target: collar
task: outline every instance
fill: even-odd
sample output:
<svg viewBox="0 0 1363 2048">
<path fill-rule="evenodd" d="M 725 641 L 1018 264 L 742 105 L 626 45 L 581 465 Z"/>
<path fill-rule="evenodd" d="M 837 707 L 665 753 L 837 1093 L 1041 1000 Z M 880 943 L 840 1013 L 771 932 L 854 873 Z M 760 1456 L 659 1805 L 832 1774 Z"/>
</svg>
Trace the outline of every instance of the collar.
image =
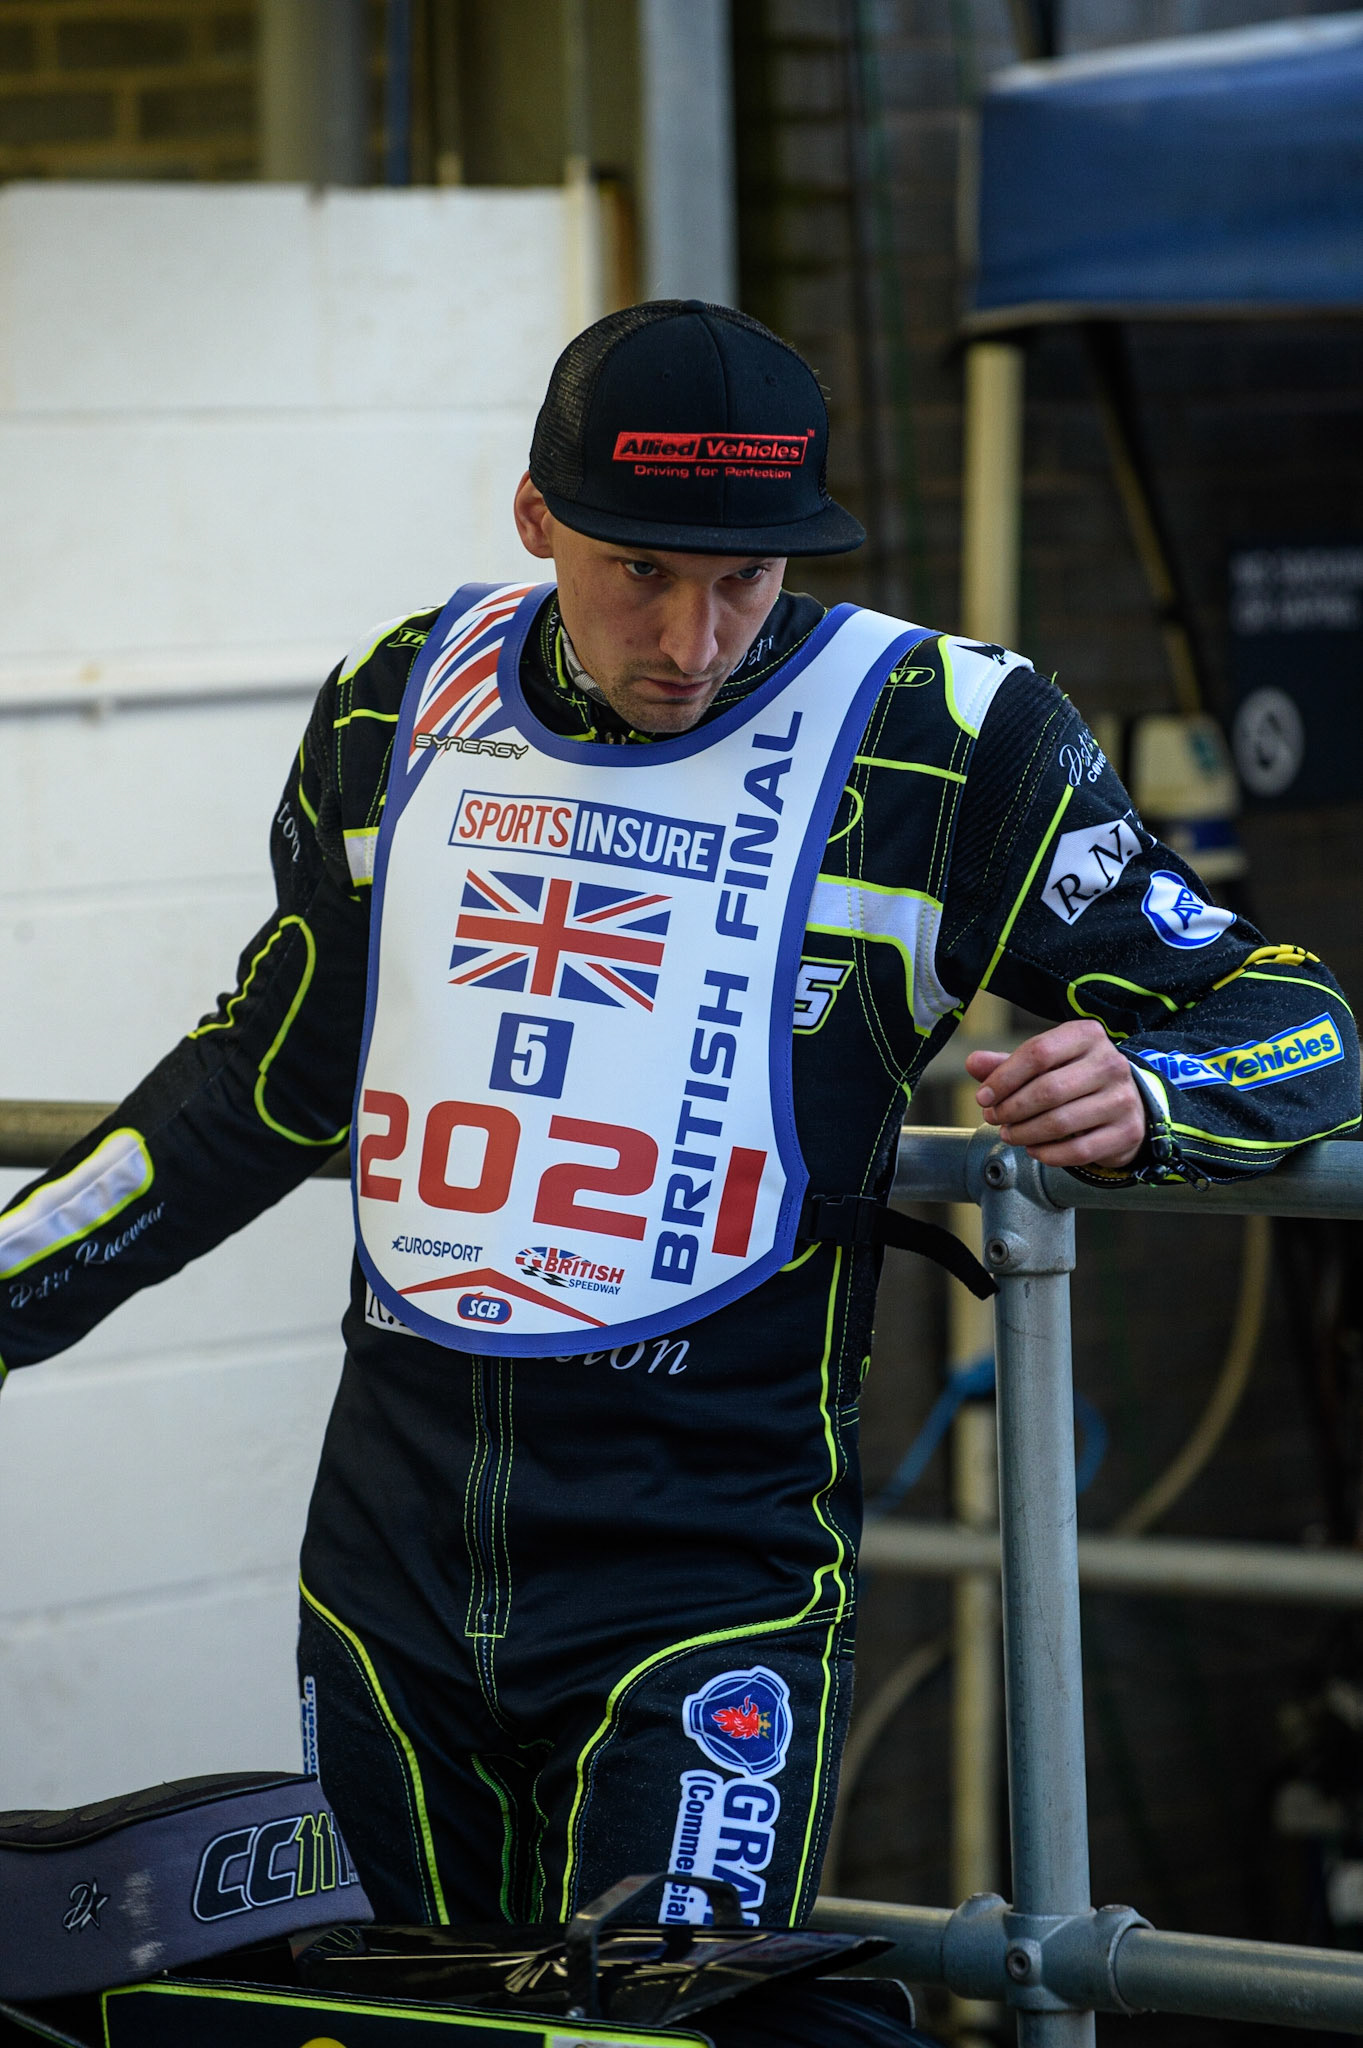
<svg viewBox="0 0 1363 2048">
<path fill-rule="evenodd" d="M 535 711 L 552 730 L 573 737 L 616 744 L 650 744 L 657 736 L 637 731 L 617 716 L 583 665 L 562 624 L 556 598 L 551 598 L 541 612 L 536 630 L 528 637 L 522 659 L 522 684 Z M 701 723 L 718 715 L 751 690 L 798 647 L 824 616 L 825 607 L 811 596 L 783 591 L 746 657 L 722 687 Z"/>
<path fill-rule="evenodd" d="M 560 619 L 558 631 L 558 653 L 569 684 L 599 703 L 607 702 L 604 694 L 582 664 L 567 632 Z"/>
</svg>

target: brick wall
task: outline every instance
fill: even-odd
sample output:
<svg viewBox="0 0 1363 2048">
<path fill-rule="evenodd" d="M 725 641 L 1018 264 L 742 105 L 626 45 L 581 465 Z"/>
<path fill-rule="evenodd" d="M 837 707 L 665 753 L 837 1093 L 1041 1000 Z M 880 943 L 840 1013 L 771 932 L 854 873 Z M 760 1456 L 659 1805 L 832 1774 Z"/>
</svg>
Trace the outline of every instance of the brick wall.
<svg viewBox="0 0 1363 2048">
<path fill-rule="evenodd" d="M 43 177 L 247 178 L 256 175 L 255 8 L 225 0 L 0 0 L 0 179 Z"/>
</svg>

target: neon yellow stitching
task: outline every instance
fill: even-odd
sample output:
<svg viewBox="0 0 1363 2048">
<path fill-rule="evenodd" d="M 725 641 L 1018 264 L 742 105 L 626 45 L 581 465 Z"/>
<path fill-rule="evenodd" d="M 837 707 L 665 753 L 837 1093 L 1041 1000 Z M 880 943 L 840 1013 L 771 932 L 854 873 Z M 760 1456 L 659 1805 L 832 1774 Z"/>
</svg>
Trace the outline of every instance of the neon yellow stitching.
<svg viewBox="0 0 1363 2048">
<path fill-rule="evenodd" d="M 419 607 L 405 615 L 386 622 L 379 628 L 374 638 L 368 645 L 343 667 L 338 677 L 338 688 L 348 684 L 375 652 L 386 637 L 404 625 L 408 619 L 419 616 L 423 610 L 429 610 L 433 607 Z"/>
<path fill-rule="evenodd" d="M 440 1923 L 449 1924 L 426 1805 L 420 1767 L 413 1745 L 391 1711 L 376 1672 L 362 1640 L 312 1594 L 300 1577 L 300 1592 L 309 1605 L 346 1639 L 359 1659 L 383 1716 L 402 1749 L 416 1806 L 428 1873 Z"/>
<path fill-rule="evenodd" d="M 1275 975 L 1241 969 L 1244 978 L 1260 981 L 1271 981 L 1285 983 L 1293 987 L 1313 988 L 1324 994 L 1332 1002 L 1339 1004 L 1352 1018 L 1353 1012 L 1337 988 L 1292 975 Z"/>
<path fill-rule="evenodd" d="M 809 920 L 805 932 L 848 938 L 868 944 L 881 943 L 893 946 L 899 953 L 903 963 L 907 1007 L 916 1035 L 928 1037 L 937 1025 L 919 1026 L 913 1014 L 916 960 L 907 943 L 895 933 L 873 931 L 851 924 L 839 925 Z M 938 911 L 942 908 L 940 902 L 924 890 L 912 888 L 895 888 L 869 882 L 857 877 L 831 875 L 820 872 L 816 881 L 855 894 L 904 898 L 927 904 Z"/>
<path fill-rule="evenodd" d="M 1023 803 L 1009 806 L 1000 819 L 991 844 L 985 865 L 985 874 L 991 873 L 1002 851 L 1003 866 L 1007 864 L 1021 831 L 1033 786 L 1033 767 L 1049 741 L 1049 736 L 1057 720 L 1058 713 L 1047 718 L 1038 734 L 1030 755 L 1018 778 L 1018 789 L 1030 792 Z M 982 913 L 978 908 L 961 926 L 956 936 L 958 941 L 980 921 Z"/>
<path fill-rule="evenodd" d="M 300 771 L 296 792 L 300 805 L 311 825 L 315 828 L 318 822 L 318 814 L 311 804 L 303 788 L 301 764 Z"/>
<path fill-rule="evenodd" d="M 1070 802 L 1074 792 L 1067 786 L 1031 862 L 1021 888 L 1003 927 L 993 956 L 979 986 L 981 992 L 987 989 L 1005 950 L 1008 938 L 1048 847 Z"/>
<path fill-rule="evenodd" d="M 805 1251 L 799 1254 L 784 1266 L 777 1270 L 781 1273 L 790 1273 L 797 1270 L 819 1250 L 819 1241 L 810 1244 Z"/>
<path fill-rule="evenodd" d="M 858 754 L 854 759 L 855 763 L 867 766 L 921 774 L 963 784 L 966 780 L 966 775 L 960 771 L 915 761 L 901 761 L 880 756 Z"/>
<path fill-rule="evenodd" d="M 1269 1141 L 1235 1138 L 1203 1130 L 1198 1127 L 1175 1123 L 1170 1127 L 1181 1135 L 1201 1139 L 1218 1148 L 1252 1151 L 1286 1153 L 1307 1144 L 1317 1142 L 1358 1126 L 1363 1119 L 1357 1114 L 1327 1130 L 1310 1134 L 1301 1138 Z"/>
<path fill-rule="evenodd" d="M 514 1843 L 514 1831 L 511 1804 L 504 1789 L 484 1767 L 478 1755 L 471 1753 L 470 1759 L 476 1774 L 495 1794 L 501 1811 L 503 1826 L 503 1872 L 499 1903 L 504 1918 L 509 1922 L 513 1919 L 510 1900 L 511 1868 Z"/>
<path fill-rule="evenodd" d="M 820 1407 L 830 1456 L 830 1476 L 811 1503 L 818 1523 L 833 1540 L 836 1553 L 831 1563 L 820 1565 L 813 1575 L 810 1597 L 796 1615 L 773 1623 L 740 1625 L 682 1640 L 641 1660 L 617 1682 L 608 1699 L 604 1717 L 578 1756 L 576 1792 L 566 1828 L 566 1855 L 562 1891 L 562 1919 L 570 1918 L 572 1877 L 576 1860 L 575 1837 L 585 1796 L 588 1761 L 595 1749 L 608 1737 L 623 1698 L 640 1678 L 666 1661 L 693 1650 L 736 1640 L 789 1632 L 817 1615 L 826 1579 L 831 1575 L 841 1597 L 833 1616 L 834 1624 L 844 1617 L 849 1592 L 841 1571 L 847 1548 L 841 1533 L 829 1522 L 823 1511 L 824 1498 L 838 1482 L 838 1456 L 830 1409 L 829 1367 L 835 1311 L 842 1266 L 842 1247 L 835 1247 L 834 1268 L 829 1288 L 825 1348 L 821 1363 Z"/>
<path fill-rule="evenodd" d="M 265 951 L 288 925 L 297 925 L 303 936 L 306 952 L 304 972 L 284 1020 L 273 1042 L 260 1063 L 253 1098 L 258 1115 L 269 1128 L 292 1143 L 308 1147 L 329 1147 L 340 1143 L 349 1129 L 348 1122 L 332 1135 L 324 1137 L 309 1137 L 291 1130 L 271 1116 L 265 1105 L 264 1096 L 269 1070 L 282 1047 L 305 998 L 315 970 L 316 945 L 307 922 L 294 914 L 281 920 Z"/>
<path fill-rule="evenodd" d="M 954 685 L 954 668 L 946 636 L 941 636 L 937 643 L 943 666 L 944 695 L 947 708 L 955 724 L 973 738 L 978 736 L 977 729 L 970 727 L 961 715 L 957 704 Z"/>
<path fill-rule="evenodd" d="M 852 812 L 847 824 L 837 832 L 830 834 L 827 844 L 831 846 L 851 833 L 861 821 L 864 810 L 864 800 L 860 792 L 848 785 L 844 792 L 852 798 Z"/>
<path fill-rule="evenodd" d="M 1219 990 L 1257 964 L 1302 965 L 1309 961 L 1319 965 L 1319 957 L 1300 947 L 1286 943 L 1264 946 L 1253 950 L 1241 965 L 1213 985 L 1213 990 Z"/>
<path fill-rule="evenodd" d="M 824 1767 L 828 1702 L 831 1683 L 831 1653 L 835 1630 L 842 1611 L 842 1606 L 829 1629 L 824 1649 L 824 1688 L 821 1701 L 819 1731 L 803 1851 L 794 1889 L 794 1906 L 800 1901 L 811 1855 Z M 836 1483 L 838 1468 L 838 1449 L 829 1400 L 829 1367 L 833 1346 L 838 1271 L 843 1253 L 838 1248 L 833 1285 L 829 1292 L 824 1351 L 821 1363 L 821 1407 L 824 1419 L 824 1432 L 830 1460 L 830 1475 L 826 1494 Z M 833 1571 L 841 1588 L 841 1565 L 846 1551 L 840 1533 L 832 1530 L 823 1515 L 820 1500 L 816 1496 L 815 1509 L 821 1523 L 835 1536 L 839 1551 Z"/>
<path fill-rule="evenodd" d="M 978 738 L 980 728 L 966 718 L 958 702 L 955 689 L 954 668 L 946 635 L 940 637 L 937 643 L 943 662 L 944 693 L 948 710 L 957 726 L 973 740 Z"/>
<path fill-rule="evenodd" d="M 361 706 L 340 717 L 333 720 L 333 727 L 338 730 L 347 726 L 356 719 L 370 719 L 378 722 L 397 723 L 400 713 L 386 713 Z"/>
<path fill-rule="evenodd" d="M 1114 1042 L 1123 1042 L 1130 1034 L 1116 1029 L 1097 1013 L 1086 1009 L 1078 999 L 1076 991 L 1090 982 L 1102 982 L 1126 989 L 1130 993 L 1158 1000 L 1173 1014 L 1178 1014 L 1179 1005 L 1161 992 L 1149 990 L 1122 977 L 1096 971 L 1076 978 L 1067 987 L 1067 999 L 1077 1014 L 1100 1022 Z"/>
<path fill-rule="evenodd" d="M 240 987 L 228 1001 L 223 1019 L 212 1019 L 198 1026 L 187 1034 L 188 1039 L 195 1040 L 215 1031 L 231 1028 L 235 1021 L 235 1009 L 245 999 L 257 971 L 281 936 L 286 920 L 282 920 L 272 931 L 264 946 L 254 955 L 247 973 Z"/>
<path fill-rule="evenodd" d="M 903 963 L 907 1007 L 912 1018 L 914 959 L 905 942 L 895 934 L 862 931 L 851 931 L 845 927 L 810 922 L 806 927 L 807 932 L 835 936 L 850 937 L 867 944 L 887 944 L 897 950 Z M 929 1037 L 935 1025 L 924 1027 L 912 1019 L 914 1032 L 921 1037 Z"/>
<path fill-rule="evenodd" d="M 495 1611 L 492 1617 L 494 1627 L 485 1631 L 476 1625 L 486 1604 L 488 1567 L 477 1539 L 477 1503 L 483 1492 L 491 1450 L 486 1408 L 486 1375 L 484 1362 L 480 1360 L 475 1367 L 471 1392 L 475 1449 L 468 1468 L 464 1498 L 465 1538 L 469 1553 L 470 1585 L 464 1632 L 471 1641 L 486 1634 L 495 1634 Z M 485 1680 L 479 1656 L 480 1685 Z M 495 1713 L 495 1703 L 489 1699 L 488 1703 Z"/>
<path fill-rule="evenodd" d="M 259 2004 L 313 2012 L 352 2014 L 394 2019 L 394 2006 L 334 2000 L 302 1995 L 293 1990 L 251 1991 L 215 1984 L 210 1987 L 188 1983 L 156 1981 L 118 1988 L 104 1994 L 104 1998 L 159 1996 Z M 511 2032 L 524 2039 L 528 2031 L 524 2018 L 505 2019 L 480 2009 L 475 2022 L 479 2031 Z M 590 2039 L 606 2048 L 617 2042 L 620 2048 L 636 2048 L 641 2037 L 638 2029 L 618 2033 L 594 2024 Z M 442 2024 L 454 2027 L 468 2027 L 470 2015 L 444 2012 L 434 2007 L 423 2007 L 420 2014 L 421 2025 Z M 694 2033 L 669 2030 L 664 2040 L 681 2044 L 681 2048 L 705 2048 L 706 2037 Z M 561 2037 L 577 2039 L 576 2033 Z"/>
</svg>

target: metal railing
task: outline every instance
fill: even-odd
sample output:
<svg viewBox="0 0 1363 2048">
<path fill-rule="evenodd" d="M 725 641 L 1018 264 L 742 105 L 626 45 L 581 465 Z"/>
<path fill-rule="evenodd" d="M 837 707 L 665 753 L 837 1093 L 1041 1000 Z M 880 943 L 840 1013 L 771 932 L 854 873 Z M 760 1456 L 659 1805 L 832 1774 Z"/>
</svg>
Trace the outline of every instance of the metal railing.
<svg viewBox="0 0 1363 2048">
<path fill-rule="evenodd" d="M 888 1964 L 915 1982 L 944 1984 L 960 1997 L 1001 2001 L 1015 2009 L 1022 2048 L 1085 2048 L 1094 2041 L 1094 2013 L 1154 2010 L 1363 2034 L 1363 1954 L 1156 1931 L 1129 1906 L 1094 1908 L 1090 1902 L 1079 1596 L 1084 1556 L 1090 1580 L 1172 1590 L 1215 1591 L 1278 1597 L 1271 1561 L 1291 1555 L 1272 1546 L 1174 1543 L 1168 1539 L 1077 1537 L 1069 1285 L 1075 1261 L 1074 1209 L 1082 1207 L 1201 1213 L 1363 1217 L 1363 1146 L 1347 1142 L 1316 1144 L 1271 1175 L 1236 1187 L 1104 1189 L 1040 1166 L 986 1130 L 908 1129 L 901 1144 L 893 1197 L 908 1202 L 980 1203 L 985 1262 L 1000 1283 L 995 1312 L 1000 1514 L 999 1543 L 977 1530 L 937 1529 L 937 1570 L 974 1569 L 998 1556 L 1001 1568 L 1006 1739 L 1014 1899 L 980 1893 L 952 1911 L 832 1898 L 817 1901 L 814 1925 L 879 1932 L 896 1942 Z M 1363 1572 L 1353 1557 L 1315 1555 L 1305 1561 L 1324 1569 L 1320 1590 L 1293 1596 L 1363 1602 Z M 907 1525 L 886 1523 L 867 1533 L 866 1560 L 888 1563 Z M 1236 1586 L 1236 1557 L 1245 1560 L 1244 1584 Z"/>
<path fill-rule="evenodd" d="M 878 1566 L 950 1574 L 998 1566 L 1001 1575 L 1013 1900 L 980 1893 L 952 1910 L 827 1897 L 815 1904 L 814 1925 L 883 1934 L 896 1945 L 882 1965 L 915 1982 L 944 1984 L 961 1998 L 1001 2001 L 1015 2009 L 1022 2048 L 1092 2048 L 1095 2012 L 1151 2010 L 1363 2034 L 1363 1954 L 1159 1931 L 1129 1906 L 1093 1907 L 1090 1900 L 1079 1608 L 1080 1582 L 1127 1589 L 1363 1605 L 1363 1559 L 1351 1553 L 1297 1553 L 1277 1546 L 1077 1535 L 1068 1277 L 1075 1263 L 1073 1210 L 1082 1207 L 1174 1213 L 1363 1217 L 1363 1145 L 1333 1141 L 1312 1146 L 1271 1175 L 1235 1187 L 1103 1189 L 1040 1166 L 989 1131 L 912 1128 L 904 1132 L 893 1193 L 897 1202 L 978 1202 L 982 1211 L 984 1258 L 1000 1283 L 995 1305 L 1000 1535 L 948 1525 L 885 1522 L 868 1531 L 861 1555 Z M 44 1166 L 101 1118 L 103 1104 L 0 1102 L 0 1166 Z M 343 1172 L 343 1155 L 321 1171 Z"/>
</svg>

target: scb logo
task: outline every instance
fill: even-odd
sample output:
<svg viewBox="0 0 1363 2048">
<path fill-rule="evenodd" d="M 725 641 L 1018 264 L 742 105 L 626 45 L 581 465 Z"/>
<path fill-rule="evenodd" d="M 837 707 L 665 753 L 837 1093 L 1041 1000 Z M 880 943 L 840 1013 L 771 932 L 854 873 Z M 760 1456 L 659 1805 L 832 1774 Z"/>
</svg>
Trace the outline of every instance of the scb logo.
<svg viewBox="0 0 1363 2048">
<path fill-rule="evenodd" d="M 192 1902 L 194 1916 L 205 1923 L 347 1886 L 357 1880 L 346 1847 L 330 1813 L 326 1810 L 278 1819 L 225 1832 L 210 1842 L 201 1856 Z"/>
<path fill-rule="evenodd" d="M 495 1325 L 507 1322 L 512 1314 L 511 1304 L 503 1299 L 487 1295 L 467 1294 L 460 1297 L 457 1306 L 458 1316 L 464 1320 Z"/>
</svg>

